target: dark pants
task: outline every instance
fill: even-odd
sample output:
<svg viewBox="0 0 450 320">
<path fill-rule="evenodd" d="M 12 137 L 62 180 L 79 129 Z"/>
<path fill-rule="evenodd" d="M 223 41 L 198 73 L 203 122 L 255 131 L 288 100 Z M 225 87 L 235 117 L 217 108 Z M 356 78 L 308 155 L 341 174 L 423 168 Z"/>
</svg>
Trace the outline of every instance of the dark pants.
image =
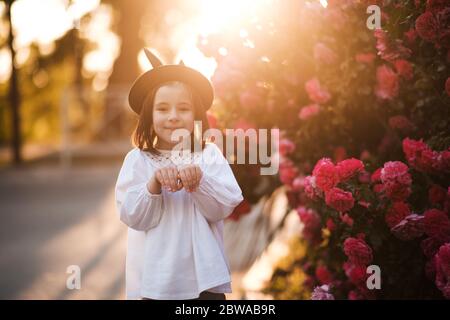
<svg viewBox="0 0 450 320">
<path fill-rule="evenodd" d="M 202 291 L 204 292 L 201 292 L 199 298 L 191 299 L 186 299 L 189 300 L 226 300 L 226 297 L 224 293 L 215 293 L 206 291 Z M 154 300 L 156 299 L 152 299 L 144 297 L 143 296 L 142 300 Z"/>
</svg>

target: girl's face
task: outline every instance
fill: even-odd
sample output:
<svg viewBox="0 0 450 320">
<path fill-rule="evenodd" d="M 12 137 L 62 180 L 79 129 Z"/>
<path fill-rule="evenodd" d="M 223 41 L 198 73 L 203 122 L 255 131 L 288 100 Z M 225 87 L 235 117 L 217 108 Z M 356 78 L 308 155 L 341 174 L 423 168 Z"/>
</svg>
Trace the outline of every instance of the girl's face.
<svg viewBox="0 0 450 320">
<path fill-rule="evenodd" d="M 162 149 L 171 149 L 180 142 L 182 138 L 176 141 L 172 141 L 171 137 L 174 130 L 182 128 L 188 130 L 190 134 L 194 129 L 194 108 L 191 95 L 187 87 L 181 83 L 172 83 L 160 87 L 155 94 L 153 108 L 153 127 L 158 139 L 156 147 Z"/>
</svg>

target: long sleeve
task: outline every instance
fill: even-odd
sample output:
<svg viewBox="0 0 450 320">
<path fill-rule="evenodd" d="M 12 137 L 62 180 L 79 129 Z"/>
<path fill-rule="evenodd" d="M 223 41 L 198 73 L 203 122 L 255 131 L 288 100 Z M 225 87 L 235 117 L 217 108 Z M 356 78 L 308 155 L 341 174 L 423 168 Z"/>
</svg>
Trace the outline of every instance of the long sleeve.
<svg viewBox="0 0 450 320">
<path fill-rule="evenodd" d="M 151 176 L 151 171 L 146 164 L 143 159 L 139 149 L 132 149 L 126 156 L 118 177 L 115 188 L 115 196 L 117 211 L 121 221 L 131 228 L 140 231 L 146 231 L 158 225 L 162 216 L 164 209 L 163 197 L 162 194 L 151 194 L 148 190 L 146 185 Z"/>
<path fill-rule="evenodd" d="M 191 193 L 194 203 L 207 220 L 211 222 L 216 222 L 226 218 L 243 199 L 242 192 L 227 161 L 217 146 L 211 143 L 207 148 L 209 148 L 205 155 L 206 164 L 202 168 L 203 174 L 199 184 L 197 191 Z"/>
</svg>

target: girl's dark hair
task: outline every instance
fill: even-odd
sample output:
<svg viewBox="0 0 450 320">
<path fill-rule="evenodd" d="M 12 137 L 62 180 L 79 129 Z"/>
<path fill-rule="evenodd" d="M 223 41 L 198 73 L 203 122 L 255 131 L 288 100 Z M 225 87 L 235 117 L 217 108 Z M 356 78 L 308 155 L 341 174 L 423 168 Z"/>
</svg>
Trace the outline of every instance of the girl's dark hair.
<svg viewBox="0 0 450 320">
<path fill-rule="evenodd" d="M 156 135 L 153 129 L 153 109 L 154 99 L 157 91 L 161 86 L 169 84 L 179 83 L 179 81 L 171 81 L 159 85 L 152 89 L 144 100 L 136 127 L 133 133 L 132 140 L 133 145 L 143 151 L 149 152 L 153 154 L 159 154 L 159 151 L 155 149 L 154 144 L 156 137 Z M 201 100 L 197 93 L 188 85 L 183 83 L 189 90 L 192 96 L 194 111 L 194 120 L 201 121 L 202 126 L 201 139 L 201 149 L 204 149 L 206 141 L 203 140 L 204 133 L 209 127 L 205 110 Z M 195 145 L 200 143 L 195 137 L 193 131 L 191 134 L 191 150 L 193 153 Z"/>
</svg>

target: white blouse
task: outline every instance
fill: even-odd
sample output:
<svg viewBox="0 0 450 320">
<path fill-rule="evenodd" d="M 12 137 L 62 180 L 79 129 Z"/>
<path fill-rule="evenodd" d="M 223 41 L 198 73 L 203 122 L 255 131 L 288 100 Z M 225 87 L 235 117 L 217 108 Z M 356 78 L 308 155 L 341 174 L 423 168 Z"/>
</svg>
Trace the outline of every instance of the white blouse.
<svg viewBox="0 0 450 320">
<path fill-rule="evenodd" d="M 178 159 L 173 159 L 166 153 L 161 156 L 154 156 L 137 148 L 132 149 L 126 156 L 117 180 L 115 190 L 116 207 L 121 221 L 128 225 L 128 243 L 126 263 L 126 299 L 139 299 L 143 297 L 155 299 L 196 299 L 202 291 L 225 293 L 231 293 L 231 278 L 229 264 L 223 247 L 223 221 L 243 199 L 241 190 L 228 163 L 218 147 L 212 143 L 206 145 L 203 151 L 195 154 L 190 154 Z M 146 187 L 156 168 L 187 163 L 199 164 L 203 174 L 197 191 L 189 193 L 182 189 L 176 192 L 162 190 L 160 194 L 151 194 Z"/>
</svg>

